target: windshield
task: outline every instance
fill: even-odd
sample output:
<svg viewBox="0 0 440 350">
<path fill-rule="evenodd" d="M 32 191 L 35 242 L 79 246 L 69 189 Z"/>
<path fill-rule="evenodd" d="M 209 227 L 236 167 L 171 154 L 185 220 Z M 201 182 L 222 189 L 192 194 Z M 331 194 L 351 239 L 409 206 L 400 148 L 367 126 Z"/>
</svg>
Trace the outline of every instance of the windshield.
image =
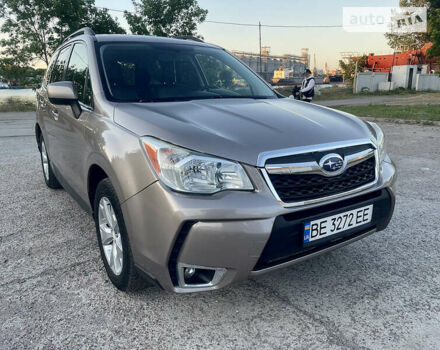
<svg viewBox="0 0 440 350">
<path fill-rule="evenodd" d="M 219 49 L 200 46 L 150 43 L 105 43 L 100 48 L 100 57 L 109 94 L 113 100 L 124 102 L 144 102 L 177 101 L 199 99 L 224 98 L 251 98 L 258 99 L 277 98 L 277 95 L 250 70 L 237 59 L 223 50 Z"/>
</svg>

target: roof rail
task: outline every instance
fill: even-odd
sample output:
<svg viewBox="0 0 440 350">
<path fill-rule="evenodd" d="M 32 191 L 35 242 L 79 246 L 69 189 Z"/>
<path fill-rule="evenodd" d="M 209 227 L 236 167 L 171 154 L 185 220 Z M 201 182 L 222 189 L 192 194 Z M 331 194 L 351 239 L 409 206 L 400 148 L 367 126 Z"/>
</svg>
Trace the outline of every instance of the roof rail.
<svg viewBox="0 0 440 350">
<path fill-rule="evenodd" d="M 89 27 L 85 27 L 78 30 L 66 37 L 63 41 L 63 43 L 69 40 L 74 37 L 81 35 L 90 35 L 95 36 L 95 35 L 94 31 L 90 28 Z"/>
<path fill-rule="evenodd" d="M 201 39 L 197 37 L 188 35 L 184 35 L 180 36 L 176 36 L 172 38 L 184 40 L 189 40 L 199 42 L 203 42 L 201 43 L 205 42 Z"/>
</svg>

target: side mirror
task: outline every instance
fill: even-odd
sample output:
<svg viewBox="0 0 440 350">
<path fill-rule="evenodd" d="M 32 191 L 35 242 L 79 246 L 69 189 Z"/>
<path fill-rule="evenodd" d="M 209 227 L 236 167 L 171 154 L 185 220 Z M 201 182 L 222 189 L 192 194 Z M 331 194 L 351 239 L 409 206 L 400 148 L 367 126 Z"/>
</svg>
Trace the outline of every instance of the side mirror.
<svg viewBox="0 0 440 350">
<path fill-rule="evenodd" d="M 77 119 L 81 113 L 81 108 L 78 101 L 78 97 L 76 89 L 74 85 L 71 81 L 61 81 L 48 84 L 47 88 L 47 92 L 48 98 L 50 102 L 56 105 L 70 105 L 74 114 Z"/>
</svg>

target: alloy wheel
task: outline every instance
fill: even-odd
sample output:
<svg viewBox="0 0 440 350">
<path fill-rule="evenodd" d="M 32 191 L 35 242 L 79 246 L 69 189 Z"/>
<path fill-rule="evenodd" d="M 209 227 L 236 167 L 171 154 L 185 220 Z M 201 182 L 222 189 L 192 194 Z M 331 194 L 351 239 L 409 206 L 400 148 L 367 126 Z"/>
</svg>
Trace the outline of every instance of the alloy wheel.
<svg viewBox="0 0 440 350">
<path fill-rule="evenodd" d="M 123 249 L 121 236 L 117 219 L 112 205 L 110 201 L 107 197 L 102 197 L 99 202 L 98 219 L 101 241 L 104 253 L 108 264 L 115 275 L 120 275 L 123 267 Z"/>
<path fill-rule="evenodd" d="M 46 179 L 47 180 L 49 180 L 49 162 L 47 154 L 47 152 L 44 141 L 42 141 L 41 144 L 41 150 L 42 162 L 43 172 Z"/>
</svg>

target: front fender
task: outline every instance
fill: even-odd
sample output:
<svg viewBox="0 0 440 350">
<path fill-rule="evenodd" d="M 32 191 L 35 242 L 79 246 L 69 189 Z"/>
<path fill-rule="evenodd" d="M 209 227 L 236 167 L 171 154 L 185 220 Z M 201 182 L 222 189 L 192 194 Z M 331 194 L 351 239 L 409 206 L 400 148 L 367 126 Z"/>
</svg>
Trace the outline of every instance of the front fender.
<svg viewBox="0 0 440 350">
<path fill-rule="evenodd" d="M 87 165 L 88 173 L 94 164 L 102 168 L 108 176 L 114 187 L 121 203 L 150 185 L 157 180 L 148 163 L 140 144 L 138 136 L 115 124 L 108 118 L 92 116 L 94 117 L 88 118 L 86 132 L 91 150 L 87 159 Z"/>
</svg>

